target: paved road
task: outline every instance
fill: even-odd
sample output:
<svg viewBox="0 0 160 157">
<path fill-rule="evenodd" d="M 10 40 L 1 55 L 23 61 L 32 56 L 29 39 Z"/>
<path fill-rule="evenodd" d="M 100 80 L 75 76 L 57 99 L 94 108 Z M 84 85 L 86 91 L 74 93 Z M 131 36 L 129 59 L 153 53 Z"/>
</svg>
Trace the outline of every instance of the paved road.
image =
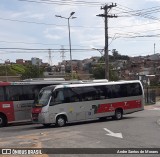
<svg viewBox="0 0 160 157">
<path fill-rule="evenodd" d="M 160 126 L 158 123 L 158 119 L 160 119 L 160 110 L 152 110 L 148 107 L 147 110 L 142 111 L 125 116 L 123 120 L 115 121 L 110 119 L 103 122 L 95 121 L 82 123 L 70 124 L 66 127 L 58 128 L 54 126 L 47 128 L 45 128 L 40 125 L 21 125 L 9 126 L 4 128 L 0 128 L 0 147 L 5 147 L 30 148 L 34 147 L 35 148 L 160 148 Z M 122 133 L 123 138 L 119 138 L 106 135 L 108 133 L 103 129 L 106 128 L 111 131 L 115 133 Z M 99 156 L 129 156 L 127 155 L 108 155 L 98 155 Z M 94 156 L 96 157 L 97 155 L 71 155 L 73 156 Z M 156 155 L 140 155 L 149 157 L 156 156 Z M 58 156 L 64 156 L 69 157 L 70 155 L 55 155 Z M 141 156 L 136 154 L 137 155 L 128 155 L 131 156 L 136 156 L 134 157 Z M 51 155 L 42 155 L 45 156 L 53 156 Z"/>
</svg>

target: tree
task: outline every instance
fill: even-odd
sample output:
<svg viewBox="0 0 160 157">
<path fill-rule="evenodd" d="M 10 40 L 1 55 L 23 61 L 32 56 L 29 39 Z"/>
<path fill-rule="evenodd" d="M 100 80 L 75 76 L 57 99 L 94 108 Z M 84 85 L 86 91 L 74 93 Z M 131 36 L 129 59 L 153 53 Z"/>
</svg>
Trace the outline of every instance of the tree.
<svg viewBox="0 0 160 157">
<path fill-rule="evenodd" d="M 105 70 L 103 65 L 101 64 L 99 64 L 95 67 L 93 67 L 92 72 L 94 78 L 97 79 L 105 79 Z"/>
<path fill-rule="evenodd" d="M 27 65 L 29 66 L 26 66 L 25 71 L 22 75 L 22 79 L 35 78 L 43 77 L 43 75 L 44 69 L 38 66 L 31 65 Z"/>
<path fill-rule="evenodd" d="M 115 50 L 117 49 L 113 49 L 112 52 L 112 53 L 114 60 L 119 59 L 121 55 L 118 53 L 119 52 Z"/>
<path fill-rule="evenodd" d="M 92 73 L 94 78 L 97 79 L 105 79 L 105 69 L 103 64 L 97 64 L 97 66 L 92 69 Z M 109 76 L 110 76 L 109 80 L 112 81 L 117 81 L 119 79 L 115 72 L 116 71 L 111 70 L 114 69 L 110 66 L 112 65 L 109 65 Z"/>
</svg>

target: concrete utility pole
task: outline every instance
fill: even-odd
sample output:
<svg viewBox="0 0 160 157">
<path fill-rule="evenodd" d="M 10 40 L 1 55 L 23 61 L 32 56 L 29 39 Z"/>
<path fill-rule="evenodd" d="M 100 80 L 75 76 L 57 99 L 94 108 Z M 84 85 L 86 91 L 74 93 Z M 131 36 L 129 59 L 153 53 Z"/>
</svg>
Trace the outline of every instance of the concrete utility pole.
<svg viewBox="0 0 160 157">
<path fill-rule="evenodd" d="M 104 10 L 104 14 L 100 14 L 96 16 L 104 17 L 105 19 L 105 46 L 104 50 L 105 60 L 105 78 L 109 80 L 109 61 L 108 48 L 109 44 L 108 43 L 108 37 L 109 39 L 108 34 L 108 18 L 115 18 L 118 16 L 112 15 L 107 14 L 109 13 L 109 12 L 112 8 L 117 6 L 117 5 L 112 3 L 111 5 L 106 4 L 104 7 L 102 7 L 100 8 Z"/>
<path fill-rule="evenodd" d="M 156 70 L 155 66 L 156 58 L 154 61 L 154 74 L 156 74 Z M 154 58 L 155 56 L 155 42 L 154 44 Z"/>
</svg>

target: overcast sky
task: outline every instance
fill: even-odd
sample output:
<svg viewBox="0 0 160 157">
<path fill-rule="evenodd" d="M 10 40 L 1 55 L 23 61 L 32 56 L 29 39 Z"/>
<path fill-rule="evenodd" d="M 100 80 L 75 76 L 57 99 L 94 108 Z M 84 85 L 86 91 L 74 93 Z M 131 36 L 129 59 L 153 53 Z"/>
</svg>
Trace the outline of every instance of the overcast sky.
<svg viewBox="0 0 160 157">
<path fill-rule="evenodd" d="M 44 0 L 19 0 L 0 0 L 0 48 L 16 48 L 39 49 L 61 49 L 61 45 L 65 49 L 69 49 L 69 40 L 67 20 L 65 19 L 55 17 L 55 15 L 60 15 L 68 18 L 71 12 L 75 12 L 74 16 L 78 18 L 70 19 L 72 54 L 72 59 L 80 59 L 89 58 L 93 56 L 100 56 L 99 51 L 93 50 L 91 48 L 103 49 L 105 44 L 104 41 L 104 18 L 96 16 L 96 15 L 105 13 L 103 9 L 102 11 L 100 7 L 106 4 L 117 3 L 117 7 L 112 8 L 109 14 L 116 14 L 119 18 L 109 18 L 109 50 L 116 49 L 120 54 L 132 56 L 149 55 L 154 53 L 154 42 L 156 45 L 155 53 L 159 53 L 160 48 L 159 44 L 160 24 L 160 0 L 117 0 L 113 1 L 107 0 L 85 0 L 81 1 L 71 0 L 45 0 L 45 3 L 37 3 L 40 2 L 44 2 Z M 48 50 L 27 51 L 13 50 L 15 49 L 6 50 L 0 49 L 0 63 L 8 59 L 13 62 L 17 59 L 29 60 L 33 57 L 40 57 L 44 62 L 48 62 Z M 56 64 L 62 60 L 61 55 L 59 50 L 52 50 L 52 63 Z M 69 61 L 69 51 L 65 51 L 65 59 Z M 86 51 L 77 49 L 87 49 Z"/>
</svg>

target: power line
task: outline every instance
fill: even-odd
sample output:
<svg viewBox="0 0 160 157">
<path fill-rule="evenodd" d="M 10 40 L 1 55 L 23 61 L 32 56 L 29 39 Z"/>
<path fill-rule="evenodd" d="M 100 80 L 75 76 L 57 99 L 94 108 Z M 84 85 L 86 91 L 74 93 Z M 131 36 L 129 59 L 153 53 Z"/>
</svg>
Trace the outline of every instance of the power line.
<svg viewBox="0 0 160 157">
<path fill-rule="evenodd" d="M 17 44 L 17 43 L 21 44 L 34 45 L 34 44 L 37 45 L 53 45 L 62 46 L 59 44 L 54 44 L 40 43 L 34 43 L 28 42 L 14 41 L 1 41 L 0 39 L 0 42 L 9 43 Z M 82 47 L 86 47 L 88 46 L 80 45 L 71 45 L 74 46 Z M 69 46 L 67 45 L 69 44 L 65 45 L 63 46 Z"/>
<path fill-rule="evenodd" d="M 67 5 L 78 6 L 76 5 L 81 6 L 87 7 L 85 6 L 89 7 L 87 6 L 92 7 L 97 7 L 97 5 L 102 5 L 100 3 L 96 3 L 92 2 L 88 3 L 79 3 L 81 2 L 77 3 L 76 1 L 72 1 L 72 4 L 71 2 L 63 1 L 64 2 L 54 1 L 49 0 L 47 1 L 48 0 L 43 1 L 43 0 L 42 1 L 30 0 L 19 0 L 17 1 L 21 1 L 33 3 L 40 3 L 47 4 L 51 5 L 49 4 L 62 5 Z"/>
<path fill-rule="evenodd" d="M 63 27 L 67 27 L 67 25 L 61 25 L 50 23 L 38 22 L 30 21 L 22 20 L 12 19 L 4 18 L 0 17 L 0 20 L 10 21 L 15 22 L 25 23 L 32 24 L 43 25 L 58 26 Z M 160 22 L 153 22 L 155 23 L 151 22 L 153 23 L 149 23 L 134 25 L 123 26 L 115 27 L 108 27 L 112 29 L 120 28 L 135 27 L 139 27 L 140 26 L 141 27 L 143 25 L 148 25 L 158 23 Z M 76 27 L 79 28 L 97 28 L 104 29 L 104 27 L 100 27 L 86 26 L 70 26 L 76 28 Z"/>
<path fill-rule="evenodd" d="M 135 13 L 135 14 L 129 13 L 129 15 L 132 15 L 132 16 L 140 16 L 145 18 L 152 19 L 152 20 L 157 20 L 157 21 L 160 21 L 160 19 L 157 18 L 153 16 L 146 16 L 146 15 L 140 14 L 140 13 L 138 14 L 138 13 Z M 119 6 L 122 6 L 123 8 L 120 8 L 120 7 L 116 7 L 119 8 L 120 10 L 125 10 L 125 11 L 136 11 L 130 8 L 125 6 L 122 6 L 122 5 L 118 4 Z M 128 8 L 126 9 L 126 8 Z M 125 8 L 125 9 L 124 8 Z"/>
<path fill-rule="evenodd" d="M 20 50 L 24 51 L 22 50 L 29 51 L 38 51 L 39 50 L 44 51 L 42 50 L 46 51 L 51 50 L 59 51 L 62 49 L 56 49 L 50 48 L 52 49 L 48 49 L 40 48 L 42 49 L 38 48 L 33 48 L 35 49 L 31 48 L 13 48 L 1 47 L 0 50 Z M 94 51 L 91 49 L 74 49 L 74 48 L 71 50 L 78 51 Z M 68 49 L 63 49 L 68 51 L 70 50 Z"/>
<path fill-rule="evenodd" d="M 155 11 L 159 11 L 160 7 L 160 6 L 155 6 L 157 7 L 153 7 L 145 9 L 137 10 L 125 11 L 119 12 L 115 14 L 120 14 L 133 13 L 138 13 L 143 14 L 150 13 L 154 13 Z"/>
<path fill-rule="evenodd" d="M 45 25 L 56 26 L 65 27 L 69 27 L 66 25 L 61 25 L 49 23 L 39 22 L 30 21 L 24 20 L 11 19 L 5 18 L 0 17 L 0 20 L 10 21 L 14 22 L 18 22 L 32 24 Z M 105 28 L 103 27 L 97 27 L 87 26 L 89 27 L 85 26 L 70 26 L 72 27 L 76 27 L 89 28 Z"/>
<path fill-rule="evenodd" d="M 138 34 L 136 35 L 141 34 L 142 34 L 146 32 L 160 31 L 160 29 L 154 29 L 150 30 L 146 30 L 138 32 L 129 32 L 121 31 L 122 33 L 117 32 L 113 35 L 115 36 L 116 35 L 131 35 Z"/>
</svg>

